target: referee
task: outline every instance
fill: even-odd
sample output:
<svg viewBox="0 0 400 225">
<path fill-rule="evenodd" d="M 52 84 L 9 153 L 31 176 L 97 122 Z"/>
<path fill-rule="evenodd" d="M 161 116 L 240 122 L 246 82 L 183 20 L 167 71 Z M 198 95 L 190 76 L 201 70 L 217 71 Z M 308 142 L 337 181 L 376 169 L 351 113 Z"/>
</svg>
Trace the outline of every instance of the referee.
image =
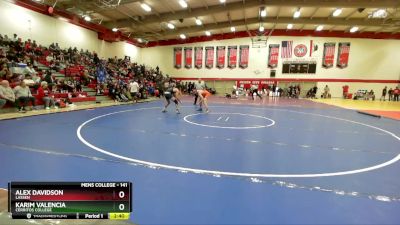
<svg viewBox="0 0 400 225">
<path fill-rule="evenodd" d="M 197 101 L 199 96 L 197 91 L 200 90 L 204 90 L 205 88 L 204 81 L 203 83 L 200 77 L 198 80 L 199 81 L 194 84 L 195 86 L 196 91 L 195 93 L 195 97 L 194 104 L 192 105 L 196 105 Z"/>
</svg>

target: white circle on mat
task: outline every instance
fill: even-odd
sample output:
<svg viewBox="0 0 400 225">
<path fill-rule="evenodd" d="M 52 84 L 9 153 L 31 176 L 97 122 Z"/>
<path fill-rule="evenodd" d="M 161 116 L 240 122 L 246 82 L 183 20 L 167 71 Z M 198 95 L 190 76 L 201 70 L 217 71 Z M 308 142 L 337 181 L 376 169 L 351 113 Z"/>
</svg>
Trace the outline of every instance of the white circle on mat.
<svg viewBox="0 0 400 225">
<path fill-rule="evenodd" d="M 223 113 L 217 112 L 219 113 L 209 113 L 205 114 L 203 113 L 191 114 L 184 117 L 184 121 L 194 125 L 215 128 L 234 129 L 251 129 L 264 128 L 272 126 L 275 124 L 275 121 L 269 118 L 261 116 L 251 114 L 235 113 Z M 269 121 L 269 124 L 256 125 L 250 126 L 221 126 L 198 123 L 189 120 L 189 118 L 194 117 L 200 115 L 211 115 L 219 115 L 223 116 L 228 115 L 236 115 L 252 117 L 257 118 L 261 118 L 261 119 Z"/>
<path fill-rule="evenodd" d="M 119 111 L 106 114 L 95 117 L 86 121 L 79 126 L 76 132 L 78 139 L 84 144 L 90 148 L 98 152 L 120 159 L 130 162 L 136 163 L 153 168 L 159 168 L 203 174 L 222 176 L 220 175 L 227 176 L 247 177 L 280 178 L 304 178 L 327 177 L 339 176 L 363 173 L 379 169 L 395 163 L 400 160 L 400 154 L 389 160 L 379 164 L 359 169 L 343 171 L 334 172 L 299 174 L 281 174 L 259 173 L 245 173 L 199 169 L 169 165 L 140 160 L 116 154 L 98 147 L 90 143 L 83 138 L 81 132 L 84 126 L 95 120 L 112 115 L 122 113 L 133 111 L 137 111 L 155 109 L 160 109 L 160 107 L 151 107 L 149 108 L 143 108 Z M 391 132 L 378 127 L 363 123 L 346 119 L 330 116 L 312 113 L 302 112 L 283 109 L 269 108 L 252 108 L 254 109 L 273 110 L 278 111 L 289 112 L 326 118 L 343 121 L 368 127 L 381 131 L 400 141 L 400 137 Z M 213 108 L 221 107 L 226 108 L 234 108 L 234 106 L 213 106 Z"/>
</svg>

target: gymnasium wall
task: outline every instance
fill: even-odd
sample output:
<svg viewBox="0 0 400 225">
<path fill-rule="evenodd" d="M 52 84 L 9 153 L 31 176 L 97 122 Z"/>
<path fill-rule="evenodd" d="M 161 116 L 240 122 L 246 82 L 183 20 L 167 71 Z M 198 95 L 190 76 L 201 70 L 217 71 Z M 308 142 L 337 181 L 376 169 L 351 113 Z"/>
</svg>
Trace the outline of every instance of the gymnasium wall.
<svg viewBox="0 0 400 225">
<path fill-rule="evenodd" d="M 52 17 L 35 12 L 2 0 L 0 3 L 0 32 L 2 35 L 7 34 L 11 39 L 15 33 L 24 40 L 30 39 L 35 40 L 39 44 L 47 46 L 54 42 L 58 42 L 61 48 L 67 48 L 71 46 L 77 47 L 80 51 L 81 47 L 85 50 L 94 51 L 98 53 L 100 57 L 105 57 L 105 58 L 117 56 L 119 57 L 130 56 L 133 61 L 138 61 L 140 56 L 140 48 L 124 42 L 115 43 L 111 43 L 100 40 L 98 38 L 97 32 L 92 31 Z"/>
<path fill-rule="evenodd" d="M 317 63 L 317 70 L 315 74 L 282 74 L 282 60 L 279 52 L 279 62 L 276 71 L 276 79 L 283 79 L 299 79 L 317 79 L 319 90 L 322 91 L 326 84 L 331 87 L 332 97 L 339 97 L 343 94 L 341 87 L 345 84 L 350 85 L 350 91 L 354 92 L 360 89 L 372 89 L 380 95 L 381 90 L 384 86 L 393 87 L 398 84 L 392 83 L 381 83 L 387 80 L 400 80 L 400 63 L 396 60 L 400 58 L 400 40 L 386 40 L 342 38 L 299 37 L 271 36 L 268 41 L 268 44 L 277 44 L 282 45 L 282 41 L 293 41 L 293 48 L 298 44 L 304 44 L 310 50 L 310 40 L 313 40 L 314 45 L 318 45 L 318 50 L 309 57 L 309 53 L 303 58 L 306 60 L 316 59 Z M 179 45 L 155 47 L 142 49 L 141 54 L 142 61 L 154 66 L 159 65 L 161 70 L 174 77 L 185 78 L 221 78 L 244 79 L 259 79 L 270 78 L 270 70 L 267 65 L 268 55 L 268 48 L 252 48 L 252 43 L 250 38 L 232 39 Z M 187 69 L 183 67 L 179 69 L 174 68 L 173 61 L 173 47 L 222 46 L 231 46 L 250 45 L 249 60 L 249 66 L 245 69 L 238 68 L 230 69 L 226 67 L 222 69 L 215 68 L 207 69 L 203 65 L 203 69 Z M 341 69 L 336 66 L 336 61 L 339 42 L 349 42 L 351 43 L 348 67 Z M 335 42 L 336 46 L 334 66 L 328 69 L 322 67 L 323 44 L 327 42 Z M 360 78 L 362 82 L 350 82 Z M 340 82 L 331 82 L 338 78 Z M 292 54 L 292 59 L 299 59 Z M 329 78 L 329 82 L 323 81 Z"/>
</svg>

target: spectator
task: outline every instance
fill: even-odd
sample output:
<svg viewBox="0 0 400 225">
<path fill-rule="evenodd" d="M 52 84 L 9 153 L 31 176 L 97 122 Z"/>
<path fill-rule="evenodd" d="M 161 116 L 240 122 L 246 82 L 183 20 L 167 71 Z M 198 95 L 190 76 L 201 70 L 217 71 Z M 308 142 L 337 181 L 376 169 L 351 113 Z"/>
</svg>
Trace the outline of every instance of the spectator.
<svg viewBox="0 0 400 225">
<path fill-rule="evenodd" d="M 11 39 L 7 36 L 9 35 L 5 35 L 3 39 L 3 41 L 4 45 L 9 46 Z"/>
<path fill-rule="evenodd" d="M 75 91 L 78 92 L 82 92 L 82 85 L 80 81 L 81 80 L 75 80 Z"/>
<path fill-rule="evenodd" d="M 26 107 L 28 102 L 31 102 L 32 106 L 32 109 L 36 110 L 35 102 L 35 98 L 33 97 L 29 88 L 25 83 L 23 80 L 20 85 L 15 87 L 14 90 L 15 95 L 16 99 L 16 103 L 19 107 L 19 111 L 21 112 L 25 112 L 26 111 L 25 107 Z"/>
<path fill-rule="evenodd" d="M 399 101 L 400 90 L 399 87 L 396 87 L 393 92 L 394 98 L 393 102 L 394 101 Z"/>
<path fill-rule="evenodd" d="M 312 96 L 313 94 L 314 98 L 318 98 L 316 97 L 317 95 L 318 87 L 316 86 L 314 86 L 312 90 Z"/>
<path fill-rule="evenodd" d="M 331 97 L 330 90 L 327 84 L 326 87 L 325 86 L 324 91 L 323 98 L 330 98 Z"/>
<path fill-rule="evenodd" d="M 116 91 L 116 85 L 112 83 L 109 83 L 108 88 L 108 93 L 112 100 L 114 100 L 116 102 L 118 101 Z"/>
<path fill-rule="evenodd" d="M 35 84 L 36 85 L 30 74 L 26 74 L 24 80 L 23 80 L 24 82 L 27 86 L 35 88 Z M 37 86 L 36 87 L 37 89 Z"/>
<path fill-rule="evenodd" d="M 348 98 L 349 88 L 349 87 L 350 86 L 346 85 L 342 87 L 343 91 L 343 98 L 346 99 Z"/>
<path fill-rule="evenodd" d="M 52 75 L 52 73 L 48 70 L 47 69 L 46 74 L 44 78 L 44 81 L 46 81 L 49 87 L 52 88 L 54 86 L 55 86 L 56 81 Z"/>
<path fill-rule="evenodd" d="M 8 68 L 6 63 L 2 63 L 4 64 L 0 65 L 0 79 L 8 79 L 12 77 L 12 75 Z"/>
<path fill-rule="evenodd" d="M 46 61 L 50 63 L 54 61 L 54 59 L 53 54 L 49 54 L 46 58 Z"/>
<path fill-rule="evenodd" d="M 14 33 L 12 41 L 15 42 L 19 41 L 18 40 L 18 36 L 19 35 L 15 34 Z"/>
<path fill-rule="evenodd" d="M 385 100 L 385 99 L 387 92 L 387 86 L 385 86 L 385 87 L 382 91 L 382 95 L 380 99 L 381 102 L 382 100 L 382 98 L 384 102 Z"/>
<path fill-rule="evenodd" d="M 309 89 L 309 90 L 306 95 L 307 98 L 312 98 L 312 99 L 316 97 L 314 93 L 314 88 L 313 88 Z"/>
<path fill-rule="evenodd" d="M 94 57 L 93 58 L 95 65 L 98 65 L 100 62 L 100 60 L 98 56 L 97 57 L 97 53 L 94 53 Z"/>
<path fill-rule="evenodd" d="M 36 85 L 37 83 L 38 87 L 41 81 L 41 79 L 37 74 L 33 74 L 32 77 L 32 79 L 35 83 Z"/>
<path fill-rule="evenodd" d="M 389 99 L 387 100 L 392 101 L 393 101 L 393 96 L 394 92 L 392 88 L 390 88 L 388 92 Z"/>
<path fill-rule="evenodd" d="M 368 94 L 367 100 L 369 100 L 371 98 L 373 102 L 375 99 L 375 95 L 373 90 L 371 88 L 371 90 Z"/>
<path fill-rule="evenodd" d="M 51 106 L 55 108 L 59 108 L 55 105 L 55 101 L 53 97 L 51 96 L 50 95 L 51 91 L 49 90 L 47 82 L 43 81 L 37 91 L 38 91 L 37 99 L 42 99 L 45 104 L 45 109 L 50 109 L 50 105 Z"/>
<path fill-rule="evenodd" d="M 32 48 L 37 48 L 38 46 L 35 40 L 33 40 L 32 44 Z"/>
<path fill-rule="evenodd" d="M 1 80 L 0 93 L 0 108 L 1 108 L 8 102 L 9 102 L 13 105 L 15 105 L 15 96 L 13 90 L 10 88 L 9 83 L 7 80 L 3 80 L 2 82 Z"/>
</svg>

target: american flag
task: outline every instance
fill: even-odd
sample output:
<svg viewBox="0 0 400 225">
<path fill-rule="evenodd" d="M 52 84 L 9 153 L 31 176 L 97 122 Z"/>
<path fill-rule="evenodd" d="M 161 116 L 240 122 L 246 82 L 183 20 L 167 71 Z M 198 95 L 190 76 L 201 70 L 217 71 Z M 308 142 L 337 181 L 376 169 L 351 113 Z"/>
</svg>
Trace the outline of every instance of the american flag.
<svg viewBox="0 0 400 225">
<path fill-rule="evenodd" d="M 292 49 L 293 41 L 282 41 L 282 47 L 281 58 L 291 58 L 292 56 Z"/>
</svg>

